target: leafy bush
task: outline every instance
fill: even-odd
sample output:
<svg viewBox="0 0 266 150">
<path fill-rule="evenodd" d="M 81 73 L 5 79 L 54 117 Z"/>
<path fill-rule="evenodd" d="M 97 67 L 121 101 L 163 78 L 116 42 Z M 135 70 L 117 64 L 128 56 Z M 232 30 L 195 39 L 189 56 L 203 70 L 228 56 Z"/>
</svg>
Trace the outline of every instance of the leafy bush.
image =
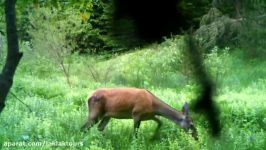
<svg viewBox="0 0 266 150">
<path fill-rule="evenodd" d="M 121 48 L 116 41 L 112 39 L 110 34 L 111 34 L 110 28 L 112 11 L 113 10 L 111 1 L 93 0 L 92 1 L 76 3 L 82 5 L 77 7 L 71 8 L 66 9 L 68 10 L 62 10 L 60 13 L 70 20 L 72 20 L 72 27 L 68 29 L 66 38 L 68 42 L 75 41 L 73 42 L 78 43 L 73 47 L 73 51 L 77 51 L 83 53 L 99 53 L 105 51 L 109 51 L 115 49 Z M 72 16 L 73 13 L 77 15 L 73 18 L 68 16 Z"/>
<path fill-rule="evenodd" d="M 30 1 L 17 1 L 16 4 L 16 14 L 17 30 L 19 39 L 25 41 L 30 41 L 31 37 L 30 38 L 29 32 L 28 32 L 31 26 L 29 17 L 32 11 L 33 11 L 32 2 Z"/>
<path fill-rule="evenodd" d="M 204 62 L 206 66 L 207 70 L 209 70 L 210 73 L 214 79 L 215 83 L 219 84 L 222 77 L 227 73 L 229 62 L 225 64 L 224 62 L 229 56 L 229 48 L 227 47 L 224 49 L 219 49 L 218 47 L 214 47 L 209 54 L 205 54 L 205 62 Z"/>
<path fill-rule="evenodd" d="M 34 41 L 37 37 L 32 33 L 37 30 L 43 30 L 45 34 L 48 30 L 57 30 L 58 32 L 53 32 L 55 33 L 65 34 L 61 36 L 65 39 L 65 44 L 70 45 L 71 51 L 76 51 L 82 53 L 97 53 L 114 49 L 119 48 L 119 45 L 111 38 L 110 33 L 110 16 L 112 12 L 112 5 L 107 5 L 111 2 L 105 2 L 91 1 L 86 4 L 80 3 L 74 3 L 73 6 L 75 7 L 66 7 L 64 3 L 59 3 L 57 8 L 53 7 L 42 7 L 33 9 L 33 15 L 29 18 L 31 26 L 30 32 Z M 47 26 L 44 29 L 43 26 Z M 56 29 L 50 29 L 54 27 Z M 47 38 L 50 39 L 51 37 Z"/>
<path fill-rule="evenodd" d="M 73 48 L 76 43 L 75 42 L 71 42 L 71 43 L 66 40 L 66 37 L 68 32 L 67 31 L 71 29 L 72 23 L 65 20 L 62 17 L 58 10 L 54 9 L 48 9 L 42 8 L 37 10 L 31 17 L 31 23 L 33 27 L 30 31 L 30 33 L 32 37 L 33 49 L 40 55 L 49 58 L 55 62 L 55 64 L 59 66 L 64 74 L 66 78 L 69 85 L 71 85 L 70 78 L 70 55 Z M 72 18 L 71 21 L 75 21 Z"/>
<path fill-rule="evenodd" d="M 243 48 L 246 53 L 246 57 L 249 58 L 258 58 L 256 57 L 265 58 L 266 56 L 266 43 L 265 39 L 266 31 L 264 27 L 265 27 L 266 23 L 266 19 L 265 17 L 261 18 L 252 16 L 253 17 L 251 17 L 243 22 L 243 29 L 239 37 L 240 39 L 240 44 Z"/>
<path fill-rule="evenodd" d="M 243 1 L 243 11 L 241 12 L 243 16 L 242 26 L 243 26 L 239 36 L 240 42 L 239 44 L 243 49 L 246 53 L 246 57 L 249 58 L 257 58 L 255 57 L 265 58 L 266 56 L 266 46 L 265 42 L 266 28 L 265 30 L 266 20 L 265 14 L 266 10 L 266 2 L 261 0 L 259 1 Z"/>
</svg>

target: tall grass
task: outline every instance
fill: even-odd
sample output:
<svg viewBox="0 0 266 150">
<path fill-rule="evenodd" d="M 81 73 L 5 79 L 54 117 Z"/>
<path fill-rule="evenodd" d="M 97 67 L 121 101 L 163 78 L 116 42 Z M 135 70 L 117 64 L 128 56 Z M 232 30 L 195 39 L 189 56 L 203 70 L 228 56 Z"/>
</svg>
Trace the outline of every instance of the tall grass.
<svg viewBox="0 0 266 150">
<path fill-rule="evenodd" d="M 150 121 L 142 122 L 138 138 L 133 138 L 133 120 L 111 120 L 104 132 L 99 132 L 96 126 L 86 133 L 80 132 L 80 128 L 87 118 L 87 111 L 86 100 L 88 95 L 98 87 L 110 87 L 131 86 L 149 89 L 156 95 L 175 108 L 180 110 L 185 101 L 191 102 L 196 96 L 197 86 L 190 73 L 185 60 L 182 38 L 168 40 L 160 45 L 155 45 L 111 58 L 107 60 L 97 56 L 84 56 L 72 55 L 70 77 L 73 84 L 71 88 L 67 85 L 62 71 L 47 58 L 36 56 L 28 46 L 21 45 L 25 54 L 17 71 L 12 92 L 32 108 L 32 113 L 12 95 L 8 96 L 7 105 L 0 117 L 0 146 L 4 149 L 9 149 L 2 144 L 8 141 L 14 142 L 19 141 L 31 142 L 38 141 L 56 141 L 83 142 L 83 146 L 65 147 L 58 146 L 52 148 L 61 149 L 130 149 L 170 149 L 174 150 L 179 149 L 265 149 L 266 125 L 266 100 L 265 96 L 266 86 L 266 62 L 258 59 L 248 60 L 242 57 L 241 49 L 232 52 L 220 49 L 205 56 L 206 65 L 214 79 L 218 73 L 217 84 L 217 92 L 215 99 L 221 111 L 220 121 L 223 126 L 220 138 L 212 138 L 208 133 L 208 124 L 201 114 L 191 113 L 199 133 L 199 142 L 195 140 L 170 121 L 162 118 L 163 126 L 157 139 L 150 140 L 156 127 L 156 123 Z M 12 149 L 51 149 L 48 145 L 41 147 L 12 147 Z M 216 63 L 207 63 L 211 60 Z"/>
</svg>

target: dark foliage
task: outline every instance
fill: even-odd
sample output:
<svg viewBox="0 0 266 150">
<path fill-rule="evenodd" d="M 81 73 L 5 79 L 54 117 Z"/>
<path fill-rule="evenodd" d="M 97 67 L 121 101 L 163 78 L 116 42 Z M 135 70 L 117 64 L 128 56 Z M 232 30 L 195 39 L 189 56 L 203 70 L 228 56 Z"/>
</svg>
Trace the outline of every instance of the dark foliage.
<svg viewBox="0 0 266 150">
<path fill-rule="evenodd" d="M 208 0 L 199 2 L 197 1 L 188 2 L 184 0 L 178 0 L 156 1 L 148 0 L 144 1 L 140 0 L 130 0 L 126 1 L 120 0 L 115 0 L 114 2 L 115 6 L 113 28 L 112 28 L 115 35 L 125 37 L 119 42 L 127 44 L 129 40 L 135 39 L 135 41 L 139 41 L 136 46 L 143 43 L 150 42 L 161 41 L 163 37 L 169 37 L 173 35 L 177 34 L 192 27 L 197 27 L 199 24 L 199 20 L 200 16 L 207 12 L 208 4 L 210 4 Z"/>
</svg>

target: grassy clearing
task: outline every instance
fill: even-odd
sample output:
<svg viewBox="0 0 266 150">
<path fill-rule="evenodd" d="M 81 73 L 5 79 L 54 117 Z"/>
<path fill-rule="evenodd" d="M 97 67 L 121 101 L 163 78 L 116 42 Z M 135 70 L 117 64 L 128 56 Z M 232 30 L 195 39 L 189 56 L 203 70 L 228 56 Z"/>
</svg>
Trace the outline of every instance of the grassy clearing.
<svg viewBox="0 0 266 150">
<path fill-rule="evenodd" d="M 22 45 L 25 55 L 17 71 L 12 92 L 31 107 L 33 111 L 32 113 L 14 97 L 9 95 L 6 108 L 0 117 L 0 146 L 4 149 L 8 149 L 2 145 L 7 141 L 24 141 L 28 142 L 41 141 L 56 141 L 83 142 L 83 146 L 67 147 L 69 149 L 165 149 L 266 149 L 266 143 L 266 115 L 266 99 L 265 95 L 266 87 L 266 62 L 258 59 L 248 60 L 243 58 L 240 49 L 229 53 L 223 50 L 206 55 L 205 60 L 212 76 L 217 79 L 217 92 L 215 99 L 221 111 L 220 119 L 223 126 L 221 137 L 217 140 L 208 135 L 208 124 L 201 114 L 191 112 L 199 132 L 199 141 L 194 141 L 192 137 L 183 132 L 178 126 L 168 120 L 161 118 L 164 124 L 157 140 L 151 141 L 150 139 L 156 127 L 156 123 L 150 121 L 142 122 L 138 139 L 134 139 L 132 135 L 133 125 L 133 120 L 111 120 L 104 132 L 99 132 L 96 127 L 85 133 L 78 131 L 87 118 L 86 98 L 95 88 L 104 87 L 130 86 L 146 88 L 175 108 L 179 110 L 185 101 L 190 102 L 195 97 L 197 87 L 189 71 L 188 64 L 184 58 L 182 40 L 178 39 L 170 39 L 160 45 L 155 45 L 139 50 L 107 59 L 97 56 L 81 56 L 73 55 L 71 59 L 70 79 L 72 83 L 71 89 L 67 84 L 64 75 L 57 65 L 47 58 L 36 56 L 33 51 Z M 50 146 L 42 147 L 23 147 L 27 149 L 50 149 Z M 22 149 L 22 147 L 13 147 L 10 149 Z M 65 149 L 66 147 L 53 147 L 59 149 Z"/>
</svg>

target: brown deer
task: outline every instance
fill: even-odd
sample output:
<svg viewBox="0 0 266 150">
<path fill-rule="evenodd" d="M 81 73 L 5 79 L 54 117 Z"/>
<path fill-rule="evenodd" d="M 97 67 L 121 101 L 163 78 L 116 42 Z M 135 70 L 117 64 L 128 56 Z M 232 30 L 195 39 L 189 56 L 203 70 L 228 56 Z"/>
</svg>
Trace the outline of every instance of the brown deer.
<svg viewBox="0 0 266 150">
<path fill-rule="evenodd" d="M 100 120 L 101 120 L 97 128 L 101 131 L 105 128 L 111 118 L 125 119 L 129 119 L 133 118 L 134 122 L 134 132 L 136 136 L 136 134 L 141 122 L 147 120 L 154 120 L 158 125 L 155 134 L 156 135 L 160 128 L 162 124 L 160 120 L 155 115 L 162 116 L 174 122 L 186 131 L 190 129 L 192 130 L 192 136 L 197 140 L 197 132 L 195 128 L 191 118 L 188 114 L 188 104 L 186 103 L 184 104 L 182 113 L 176 110 L 158 98 L 149 91 L 144 89 L 130 88 L 101 88 L 94 91 L 92 95 L 89 97 L 88 102 L 89 112 L 88 121 L 83 125 L 82 130 L 92 127 L 95 124 Z"/>
</svg>

